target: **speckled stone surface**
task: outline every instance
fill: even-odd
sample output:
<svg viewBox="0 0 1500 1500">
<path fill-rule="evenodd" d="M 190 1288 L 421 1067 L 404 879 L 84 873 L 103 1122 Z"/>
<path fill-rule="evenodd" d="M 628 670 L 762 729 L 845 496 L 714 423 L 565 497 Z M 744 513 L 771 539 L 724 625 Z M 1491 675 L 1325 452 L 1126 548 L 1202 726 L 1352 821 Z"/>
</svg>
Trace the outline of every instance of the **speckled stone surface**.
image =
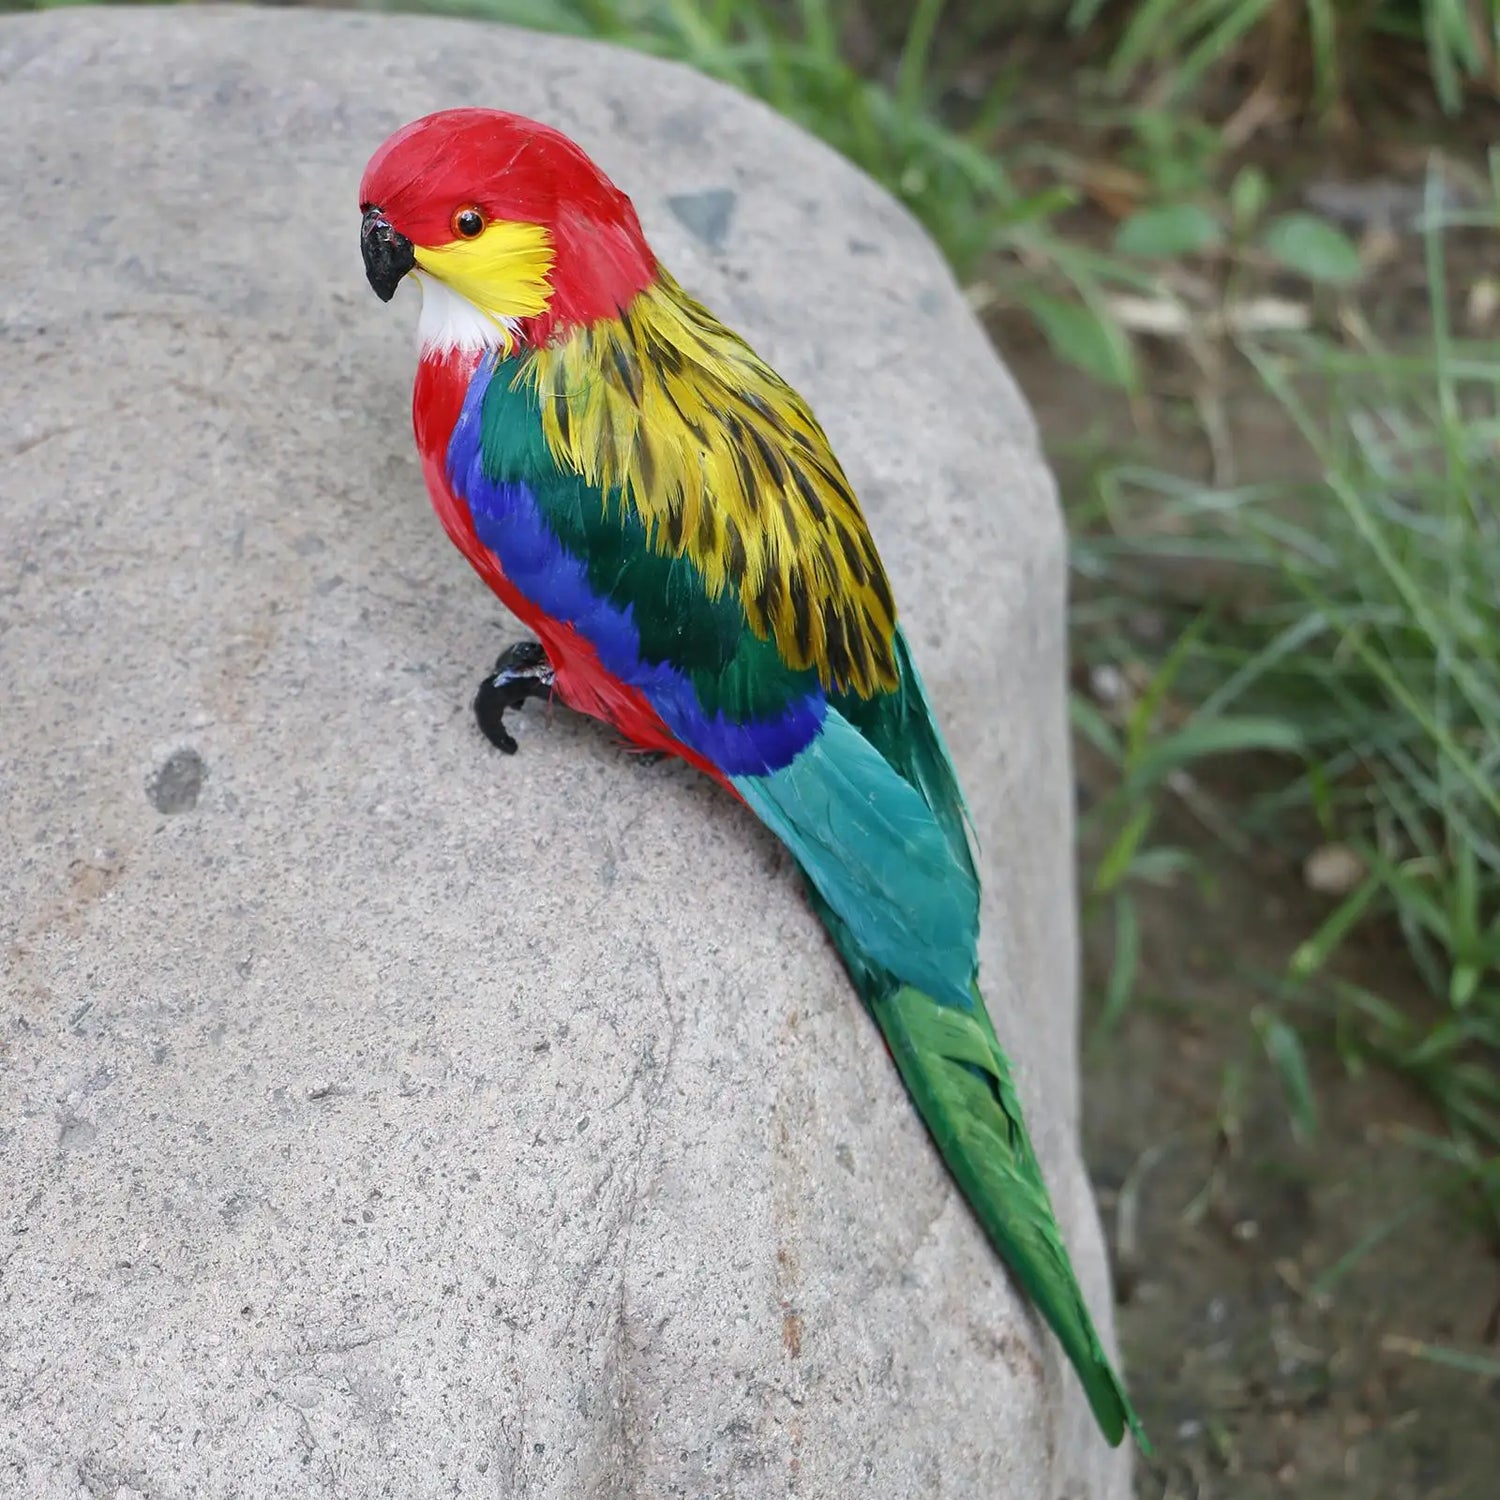
<svg viewBox="0 0 1500 1500">
<path fill-rule="evenodd" d="M 528 709 L 514 760 L 487 747 L 466 709 L 477 673 L 515 629 L 442 536 L 425 499 L 406 424 L 416 292 L 383 308 L 363 285 L 356 187 L 367 154 L 404 119 L 447 104 L 489 102 L 540 116 L 577 136 L 633 196 L 663 261 L 738 326 L 813 400 L 865 502 L 971 797 L 986 855 L 984 976 L 1092 1302 L 1108 1307 L 1099 1234 L 1076 1152 L 1075 970 L 1063 653 L 1064 540 L 1030 420 L 935 252 L 904 213 L 833 155 L 757 106 L 677 68 L 605 49 L 440 20 L 189 9 L 0 18 L 1 194 L 12 226 L 0 280 L 0 835 L 0 1495 L 18 1497 L 904 1497 L 1105 1500 L 1126 1494 L 1127 1460 L 1105 1450 L 1054 1344 L 1025 1311 L 944 1175 L 774 842 L 726 798 L 682 768 L 642 766 L 592 724 Z"/>
</svg>

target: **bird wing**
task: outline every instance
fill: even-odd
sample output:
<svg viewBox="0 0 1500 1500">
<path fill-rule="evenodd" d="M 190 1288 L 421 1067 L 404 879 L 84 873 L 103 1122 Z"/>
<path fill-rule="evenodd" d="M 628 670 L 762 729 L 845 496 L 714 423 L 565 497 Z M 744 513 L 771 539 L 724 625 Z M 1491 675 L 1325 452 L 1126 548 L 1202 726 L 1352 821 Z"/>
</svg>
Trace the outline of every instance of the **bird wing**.
<svg viewBox="0 0 1500 1500">
<path fill-rule="evenodd" d="M 535 354 L 524 365 L 524 378 L 536 395 L 545 441 L 556 463 L 618 498 L 642 523 L 648 549 L 693 561 L 710 596 L 733 593 L 753 633 L 774 639 L 780 658 L 792 668 L 812 667 L 825 688 L 869 694 L 896 686 L 894 605 L 888 580 L 849 482 L 807 404 L 746 343 L 665 276 L 616 319 L 602 320 Z"/>
<path fill-rule="evenodd" d="M 648 396 L 659 376 L 659 319 L 637 314 L 637 365 L 621 372 L 621 323 L 587 330 L 592 357 L 548 351 L 480 366 L 449 444 L 449 479 L 469 507 L 478 539 L 496 554 L 509 581 L 552 619 L 568 624 L 592 645 L 604 669 L 643 696 L 680 742 L 712 764 L 781 838 L 877 961 L 966 1007 L 976 958 L 978 892 L 956 781 L 896 624 L 885 573 L 853 496 L 805 405 L 767 371 L 779 394 L 757 399 L 802 440 L 761 430 L 759 442 L 746 438 L 746 415 L 760 408 L 726 383 L 724 360 L 680 359 L 668 408 Z M 733 474 L 727 503 L 701 477 Z M 698 489 L 684 479 L 688 452 L 697 456 Z M 570 364 L 575 385 L 557 385 L 558 360 Z M 742 343 L 725 334 L 744 359 L 766 370 Z M 646 504 L 645 476 L 659 480 Z M 746 440 L 757 456 L 741 464 Z"/>
</svg>

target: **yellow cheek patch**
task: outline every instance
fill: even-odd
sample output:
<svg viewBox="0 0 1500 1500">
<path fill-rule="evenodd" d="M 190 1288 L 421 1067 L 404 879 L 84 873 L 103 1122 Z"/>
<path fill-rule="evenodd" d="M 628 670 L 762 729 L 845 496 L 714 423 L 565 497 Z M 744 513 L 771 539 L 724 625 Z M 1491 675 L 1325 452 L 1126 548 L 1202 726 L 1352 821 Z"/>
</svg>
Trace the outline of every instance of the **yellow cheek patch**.
<svg viewBox="0 0 1500 1500">
<path fill-rule="evenodd" d="M 417 265 L 446 284 L 450 289 L 496 319 L 522 319 L 543 313 L 552 294 L 548 278 L 554 259 L 551 238 L 545 227 L 531 223 L 496 220 L 472 240 L 461 239 L 440 247 L 415 247 L 414 254 Z"/>
</svg>

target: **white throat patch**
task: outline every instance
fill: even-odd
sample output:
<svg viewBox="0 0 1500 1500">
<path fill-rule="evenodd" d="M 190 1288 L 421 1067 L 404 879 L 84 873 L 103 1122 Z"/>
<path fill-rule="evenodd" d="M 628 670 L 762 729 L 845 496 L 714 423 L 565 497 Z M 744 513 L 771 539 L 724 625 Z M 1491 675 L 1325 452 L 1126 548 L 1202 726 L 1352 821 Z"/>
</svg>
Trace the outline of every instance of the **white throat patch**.
<svg viewBox="0 0 1500 1500">
<path fill-rule="evenodd" d="M 422 305 L 417 332 L 421 352 L 444 353 L 514 346 L 518 325 L 517 321 L 492 316 L 433 276 L 418 269 L 410 273 L 420 287 Z"/>
</svg>

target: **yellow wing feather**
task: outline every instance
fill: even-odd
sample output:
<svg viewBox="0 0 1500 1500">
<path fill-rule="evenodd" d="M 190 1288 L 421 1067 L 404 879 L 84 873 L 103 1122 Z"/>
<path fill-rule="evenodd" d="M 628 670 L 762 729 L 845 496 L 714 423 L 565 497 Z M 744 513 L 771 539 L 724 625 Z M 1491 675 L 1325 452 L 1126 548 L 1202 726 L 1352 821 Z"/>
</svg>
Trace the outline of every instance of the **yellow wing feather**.
<svg viewBox="0 0 1500 1500">
<path fill-rule="evenodd" d="M 759 636 L 773 635 L 780 653 L 797 668 L 815 667 L 826 687 L 869 695 L 898 683 L 894 649 L 895 610 L 886 574 L 847 480 L 809 406 L 752 350 L 662 271 L 657 284 L 639 295 L 621 317 L 586 326 L 529 356 L 519 378 L 533 382 L 553 460 L 633 504 L 658 552 L 691 557 L 714 595 L 736 588 L 751 627 Z"/>
</svg>

